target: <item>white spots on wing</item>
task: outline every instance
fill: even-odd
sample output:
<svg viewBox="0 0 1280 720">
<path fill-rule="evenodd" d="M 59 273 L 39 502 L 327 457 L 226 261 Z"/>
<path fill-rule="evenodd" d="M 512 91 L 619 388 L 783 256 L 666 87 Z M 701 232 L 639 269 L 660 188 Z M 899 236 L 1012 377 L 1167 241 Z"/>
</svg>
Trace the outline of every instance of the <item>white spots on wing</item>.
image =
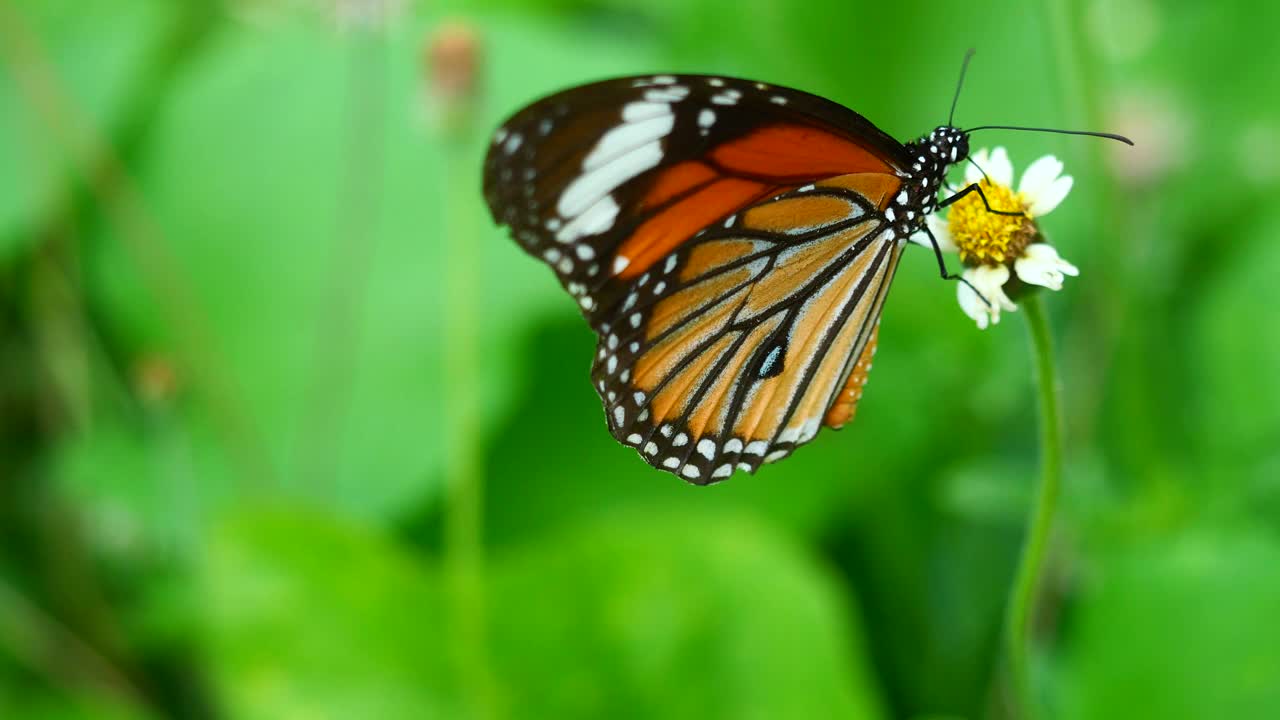
<svg viewBox="0 0 1280 720">
<path fill-rule="evenodd" d="M 649 273 L 644 273 L 638 281 L 637 286 L 642 287 L 649 281 L 650 277 Z"/>
<path fill-rule="evenodd" d="M 770 102 L 779 105 L 786 105 L 788 101 L 785 97 L 779 95 L 775 95 L 770 97 Z"/>
<path fill-rule="evenodd" d="M 710 98 L 711 102 L 715 104 L 726 105 L 735 105 L 742 96 L 740 91 L 730 88 L 722 91 L 714 95 Z"/>
<path fill-rule="evenodd" d="M 618 339 L 617 335 L 612 333 L 608 335 L 606 343 L 609 349 L 612 350 L 616 349 L 618 345 Z"/>
<path fill-rule="evenodd" d="M 724 450 L 727 453 L 731 454 L 740 452 L 743 448 L 743 442 L 737 438 L 733 438 L 725 443 Z"/>
<path fill-rule="evenodd" d="M 732 464 L 724 464 L 714 470 L 711 475 L 712 478 L 720 479 L 729 477 L 733 472 L 734 469 Z"/>
<path fill-rule="evenodd" d="M 644 453 L 651 456 L 656 454 L 658 450 L 658 446 L 654 442 L 650 441 L 645 444 L 644 449 Z"/>
<path fill-rule="evenodd" d="M 501 127 L 496 130 L 493 139 L 493 143 L 496 144 L 502 143 L 508 135 L 508 131 L 506 127 Z"/>
<path fill-rule="evenodd" d="M 665 290 L 666 286 L 665 281 L 660 281 L 654 285 L 653 291 L 654 295 L 659 295 Z"/>
<path fill-rule="evenodd" d="M 747 462 L 740 462 L 737 464 L 737 468 L 744 471 L 751 471 L 753 466 Z"/>
<path fill-rule="evenodd" d="M 789 428 L 784 430 L 777 436 L 777 442 L 782 443 L 792 443 L 799 437 L 799 428 Z"/>
<path fill-rule="evenodd" d="M 646 91 L 644 99 L 651 102 L 677 102 L 686 98 L 689 93 L 689 88 L 677 85 L 672 85 L 663 88 Z"/>
<path fill-rule="evenodd" d="M 567 186 L 557 203 L 557 210 L 563 218 L 574 218 L 555 236 L 559 242 L 569 242 L 585 235 L 603 232 L 611 227 L 619 209 L 617 203 L 609 193 L 634 176 L 658 164 L 661 158 L 661 148 L 654 142 L 631 152 L 614 162 L 580 176 Z"/>
<path fill-rule="evenodd" d="M 768 377 L 771 371 L 781 355 L 782 350 L 782 346 L 775 346 L 769 352 L 760 368 L 759 373 L 760 377 Z"/>
<path fill-rule="evenodd" d="M 562 222 L 559 218 L 551 217 L 546 222 L 546 226 L 548 230 L 554 232 L 562 227 Z"/>
<path fill-rule="evenodd" d="M 638 299 L 638 293 L 633 291 L 634 292 L 629 293 L 624 302 L 622 309 L 624 312 L 631 309 L 635 304 Z"/>
<path fill-rule="evenodd" d="M 895 221 L 896 215 L 892 207 L 885 209 L 884 214 L 886 219 L 891 222 Z"/>
<path fill-rule="evenodd" d="M 803 443 L 812 439 L 817 433 L 820 427 L 820 418 L 811 418 L 803 423 L 799 436 L 799 442 Z"/>
<path fill-rule="evenodd" d="M 513 133 L 508 137 L 503 145 L 503 149 L 506 154 L 511 155 L 521 146 L 523 138 L 519 133 Z"/>
<path fill-rule="evenodd" d="M 632 102 L 624 106 L 622 110 L 622 118 L 624 123 L 636 123 L 642 121 L 665 116 L 670 114 L 670 105 L 665 102 Z"/>
<path fill-rule="evenodd" d="M 633 341 L 629 346 L 630 352 L 634 353 L 638 352 L 641 344 L 637 341 Z"/>
<path fill-rule="evenodd" d="M 619 377 L 620 381 L 624 383 L 629 382 L 631 370 L 629 368 L 623 370 Z"/>
<path fill-rule="evenodd" d="M 639 328 L 642 320 L 642 314 L 639 312 L 635 312 L 630 316 L 629 321 L 633 328 Z"/>
<path fill-rule="evenodd" d="M 548 224 L 559 242 L 567 243 L 584 236 L 600 234 L 612 228 L 620 208 L 611 193 L 626 182 L 659 164 L 663 155 L 661 141 L 674 127 L 674 116 L 668 102 L 636 102 L 627 104 L 622 111 L 622 122 L 605 133 L 583 160 L 582 173 L 567 185 L 557 201 L 556 210 L 560 217 L 569 221 L 562 228 Z M 651 92 L 666 93 L 668 101 L 681 91 L 687 94 L 687 88 L 671 88 Z M 517 137 L 512 135 L 507 144 Z"/>
<path fill-rule="evenodd" d="M 665 424 L 659 427 L 659 432 L 665 437 L 670 438 L 674 432 L 672 426 L 669 424 Z"/>
<path fill-rule="evenodd" d="M 672 445 L 676 447 L 681 447 L 688 443 L 689 439 L 688 434 L 681 432 L 675 436 L 675 437 L 672 441 Z"/>
<path fill-rule="evenodd" d="M 762 82 L 755 82 L 754 85 L 758 90 L 768 90 L 768 85 Z"/>
<path fill-rule="evenodd" d="M 556 248 L 548 248 L 543 253 L 544 260 L 550 264 L 555 264 L 561 259 L 562 255 L 561 251 Z"/>
<path fill-rule="evenodd" d="M 670 469 L 674 469 L 680 466 L 680 459 L 676 457 L 672 456 L 667 458 L 663 460 L 663 466 Z"/>
<path fill-rule="evenodd" d="M 735 215 L 731 215 L 725 220 L 723 224 L 724 228 L 731 228 L 737 218 L 736 213 Z"/>
<path fill-rule="evenodd" d="M 610 355 L 607 362 L 606 368 L 607 374 L 612 374 L 616 371 L 617 367 L 617 359 L 616 355 Z"/>
<path fill-rule="evenodd" d="M 704 128 L 709 128 L 715 123 L 715 112 L 709 108 L 704 108 L 699 112 L 697 120 L 699 127 Z"/>
<path fill-rule="evenodd" d="M 764 461 L 770 463 L 775 462 L 787 456 L 789 451 L 784 449 L 785 450 L 778 450 L 771 453 L 764 458 Z"/>
<path fill-rule="evenodd" d="M 629 264 L 631 260 L 625 256 L 618 255 L 615 256 L 612 268 L 612 273 L 615 275 L 622 273 Z"/>
<path fill-rule="evenodd" d="M 640 391 L 636 391 L 633 395 L 633 399 L 638 406 L 643 404 L 646 399 L 645 393 Z"/>
<path fill-rule="evenodd" d="M 613 403 L 616 401 L 617 395 L 615 391 L 611 390 L 607 394 L 607 400 L 609 403 Z"/>
<path fill-rule="evenodd" d="M 545 118 L 540 121 L 538 128 L 539 134 L 545 136 L 549 134 L 553 126 L 553 121 L 549 118 Z"/>
<path fill-rule="evenodd" d="M 625 422 L 625 410 L 623 406 L 619 405 L 614 407 L 614 419 L 619 427 L 623 426 Z"/>
<path fill-rule="evenodd" d="M 594 299 L 590 296 L 584 296 L 579 300 L 580 305 L 584 310 L 591 311 L 595 309 L 595 303 Z"/>
<path fill-rule="evenodd" d="M 593 277 L 597 275 L 599 271 L 599 263 L 593 263 L 588 267 L 587 272 L 588 276 Z"/>
<path fill-rule="evenodd" d="M 896 200 L 899 204 L 906 204 L 908 200 L 908 196 L 906 190 L 903 190 L 897 195 Z"/>
<path fill-rule="evenodd" d="M 685 477 L 691 479 L 696 479 L 700 477 L 700 469 L 694 465 L 690 464 L 686 464 L 681 470 L 681 474 Z"/>
<path fill-rule="evenodd" d="M 557 268 L 562 274 L 569 275 L 573 270 L 574 265 L 571 259 L 567 257 L 563 257 L 556 265 Z"/>
<path fill-rule="evenodd" d="M 722 87 L 725 85 L 725 81 L 720 78 L 713 78 L 708 78 L 707 83 L 714 87 Z"/>
<path fill-rule="evenodd" d="M 811 183 L 796 189 L 796 193 L 806 193 L 815 190 L 815 185 Z"/>
<path fill-rule="evenodd" d="M 594 249 L 589 245 L 585 243 L 580 243 L 575 246 L 575 252 L 579 259 L 585 261 L 593 259 L 595 255 Z"/>
<path fill-rule="evenodd" d="M 644 408 L 637 417 L 637 422 L 642 422 L 646 421 L 649 417 L 649 412 L 648 408 Z"/>
<path fill-rule="evenodd" d="M 675 267 L 677 263 L 677 257 L 673 254 L 667 258 L 664 268 L 664 273 L 670 273 Z"/>
<path fill-rule="evenodd" d="M 763 455 L 768 447 L 768 444 L 764 441 L 757 440 L 759 441 L 754 441 L 746 445 L 744 452 L 756 455 Z"/>
<path fill-rule="evenodd" d="M 668 85 L 676 83 L 676 77 L 669 75 L 659 75 L 651 78 L 650 82 L 655 85 Z"/>
<path fill-rule="evenodd" d="M 716 448 L 715 442 L 709 439 L 701 439 L 696 447 L 697 452 L 703 456 L 709 461 L 714 459 Z"/>
<path fill-rule="evenodd" d="M 627 443 L 634 445 L 639 445 L 643 440 L 642 436 L 636 433 L 631 433 L 627 438 Z"/>
</svg>

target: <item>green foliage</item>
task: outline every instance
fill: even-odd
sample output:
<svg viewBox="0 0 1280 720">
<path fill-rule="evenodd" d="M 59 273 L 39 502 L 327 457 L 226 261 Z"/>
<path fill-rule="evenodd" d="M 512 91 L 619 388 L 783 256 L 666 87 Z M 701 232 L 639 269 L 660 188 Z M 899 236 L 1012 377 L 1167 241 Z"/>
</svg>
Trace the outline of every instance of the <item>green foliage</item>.
<svg viewBox="0 0 1280 720">
<path fill-rule="evenodd" d="M 1274 609 L 1280 605 L 1280 324 L 1274 322 L 1280 272 L 1280 82 L 1275 7 L 1138 0 L 1026 3 L 529 0 L 401 4 L 382 33 L 342 25 L 338 8 L 367 7 L 367 1 L 43 0 L 0 7 L 0 717 L 733 717 L 1001 717 L 995 683 L 1000 624 L 1037 463 L 1032 371 L 1017 313 L 983 334 L 973 330 L 927 253 L 908 249 L 886 307 L 874 372 L 855 423 L 754 476 L 698 489 L 656 472 L 611 440 L 587 376 L 593 340 L 549 274 L 488 222 L 478 188 L 487 132 L 528 100 L 578 82 L 635 71 L 725 72 L 806 88 L 852 106 L 900 139 L 942 122 L 964 48 L 978 48 L 956 122 L 1086 126 L 1132 133 L 1135 149 L 1049 135 L 977 133 L 974 145 L 1007 145 L 1017 168 L 1048 152 L 1063 158 L 1077 188 L 1043 226 L 1083 275 L 1047 298 L 1063 366 L 1067 464 L 1051 570 L 1035 625 L 1034 685 L 1056 718 L 1188 718 L 1280 716 Z M 428 38 L 461 16 L 480 39 L 476 103 L 450 128 L 429 85 Z M 480 535 L 456 536 L 460 478 L 481 481 Z"/>
</svg>

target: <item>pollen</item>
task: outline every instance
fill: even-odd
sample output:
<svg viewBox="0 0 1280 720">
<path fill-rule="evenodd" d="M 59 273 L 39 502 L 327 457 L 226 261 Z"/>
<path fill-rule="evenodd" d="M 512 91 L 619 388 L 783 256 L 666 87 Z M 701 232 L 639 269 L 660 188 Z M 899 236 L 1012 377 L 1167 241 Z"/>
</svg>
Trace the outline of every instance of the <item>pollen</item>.
<svg viewBox="0 0 1280 720">
<path fill-rule="evenodd" d="M 1035 223 L 1025 213 L 1027 204 L 1009 188 L 983 179 L 979 185 L 992 210 L 1024 213 L 1019 215 L 1004 215 L 989 211 L 977 192 L 972 192 L 953 204 L 948 217 L 948 225 L 952 238 L 958 249 L 962 262 L 969 266 L 990 265 L 1002 265 L 1021 256 L 1026 247 L 1038 237 L 1039 233 Z"/>
</svg>

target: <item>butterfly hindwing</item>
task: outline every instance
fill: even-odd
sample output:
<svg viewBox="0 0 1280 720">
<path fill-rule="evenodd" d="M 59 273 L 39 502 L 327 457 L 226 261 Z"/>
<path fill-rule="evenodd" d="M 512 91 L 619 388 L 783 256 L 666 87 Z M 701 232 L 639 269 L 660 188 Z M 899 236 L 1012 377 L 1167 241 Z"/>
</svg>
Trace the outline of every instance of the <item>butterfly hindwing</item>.
<svg viewBox="0 0 1280 720">
<path fill-rule="evenodd" d="M 605 405 L 611 431 L 620 442 L 635 447 L 649 463 L 700 483 L 722 480 L 737 469 L 754 471 L 762 462 L 775 461 L 813 437 L 839 401 L 872 334 L 900 252 L 879 209 L 896 188 L 897 178 L 882 174 L 856 174 L 806 186 L 754 205 L 724 224 L 708 229 L 629 284 L 619 311 L 603 322 L 592 377 Z"/>
</svg>

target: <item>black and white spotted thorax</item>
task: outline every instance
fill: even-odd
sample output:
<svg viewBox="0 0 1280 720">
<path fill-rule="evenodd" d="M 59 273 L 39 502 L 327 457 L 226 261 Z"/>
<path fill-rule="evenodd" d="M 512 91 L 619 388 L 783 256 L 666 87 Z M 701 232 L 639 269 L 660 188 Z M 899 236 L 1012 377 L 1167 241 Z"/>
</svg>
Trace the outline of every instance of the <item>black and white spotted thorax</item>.
<svg viewBox="0 0 1280 720">
<path fill-rule="evenodd" d="M 910 157 L 910 163 L 902 173 L 902 185 L 900 191 L 884 211 L 885 218 L 889 222 L 897 240 L 904 241 L 923 227 L 925 218 L 937 209 L 938 195 L 943 186 L 947 170 L 951 165 L 966 160 L 969 150 L 968 137 L 961 129 L 948 126 L 940 126 L 927 135 L 904 145 Z"/>
</svg>

